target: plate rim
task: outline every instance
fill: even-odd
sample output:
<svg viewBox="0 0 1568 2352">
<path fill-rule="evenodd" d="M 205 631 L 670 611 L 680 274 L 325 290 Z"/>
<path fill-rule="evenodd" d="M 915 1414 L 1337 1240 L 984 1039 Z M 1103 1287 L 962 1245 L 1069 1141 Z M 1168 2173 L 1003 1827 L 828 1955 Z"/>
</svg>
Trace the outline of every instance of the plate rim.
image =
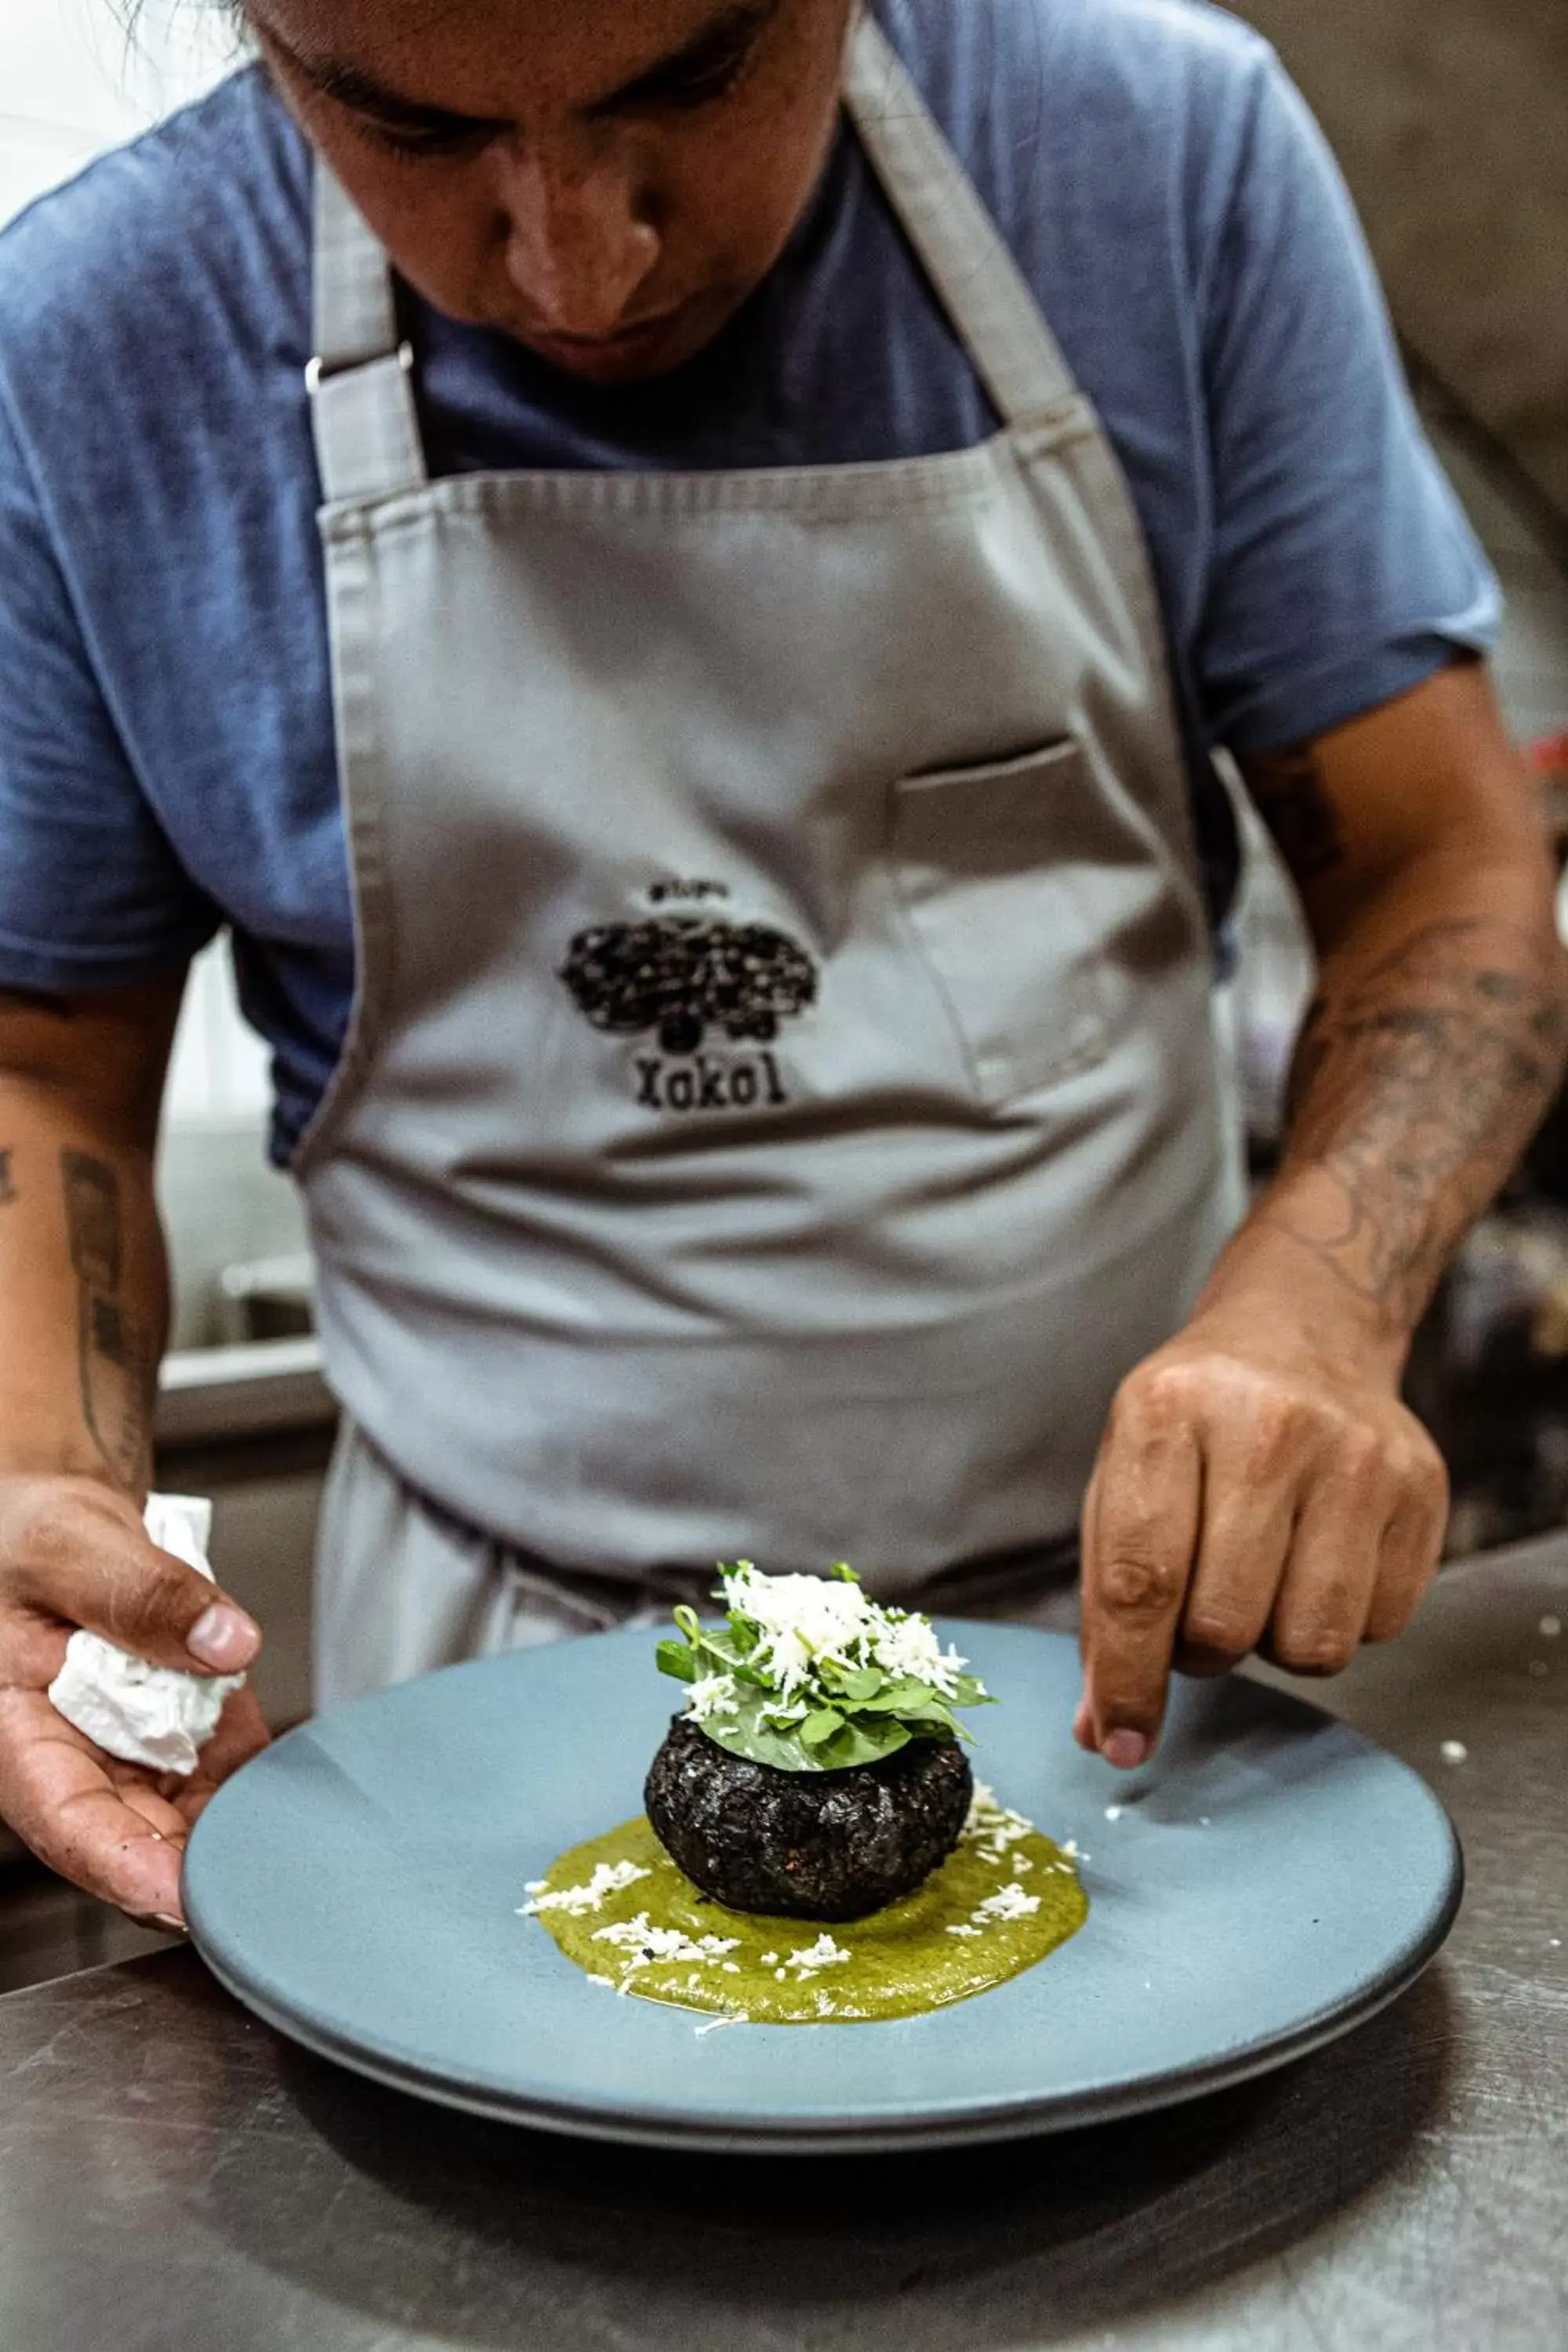
<svg viewBox="0 0 1568 2352">
<path fill-rule="evenodd" d="M 692 2113 L 642 2101 L 627 2091 L 612 2111 L 603 2101 L 499 2090 L 423 2067 L 300 2012 L 257 1978 L 221 1956 L 202 1920 L 200 1897 L 189 1881 L 190 1856 L 201 1842 L 206 1811 L 194 1828 L 182 1873 L 191 1944 L 219 1985 L 269 2028 L 331 2063 L 392 2090 L 482 2118 L 600 2143 L 764 2155 L 910 2151 L 1042 2137 L 1184 2104 L 1274 2072 L 1358 2030 L 1411 1989 L 1438 1955 L 1461 1908 L 1467 1876 L 1462 1844 L 1442 1798 L 1413 1766 L 1327 1710 L 1268 1683 L 1256 1686 L 1344 1731 L 1407 1774 L 1430 1804 L 1446 1834 L 1447 1868 L 1442 1894 L 1424 1922 L 1379 1972 L 1347 1999 L 1320 2008 L 1288 2028 L 1257 2036 L 1211 2059 L 1196 2060 L 1121 2085 L 952 2103 L 907 2114 L 863 2107 L 858 2114 L 803 2113 L 794 2119 L 765 2111 Z M 1046 1628 L 949 1618 L 949 1624 L 1054 1639 Z M 443 1675 L 501 1663 L 514 1653 L 436 1670 Z M 321 1718 L 308 1718 L 262 1755 L 314 1728 Z M 780 2031 L 853 2032 L 853 2025 L 826 2023 Z"/>
<path fill-rule="evenodd" d="M 914 2152 L 1052 2136 L 1184 2105 L 1278 2071 L 1358 2031 L 1408 1991 L 1438 1956 L 1463 1900 L 1463 1866 L 1456 1841 L 1450 1894 L 1434 1927 L 1384 1979 L 1363 1990 L 1357 2000 L 1319 2013 L 1292 2032 L 1241 2046 L 1230 2058 L 1144 2077 L 1121 2095 L 1098 2092 L 1045 2096 L 942 2112 L 930 2108 L 900 2128 L 889 2117 L 805 2117 L 797 2128 L 717 2115 L 699 2121 L 655 2107 L 623 2107 L 616 2116 L 585 2103 L 485 2095 L 411 2065 L 376 2063 L 364 2049 L 310 2027 L 238 1981 L 197 1945 L 203 1962 L 223 1988 L 269 2028 L 315 2055 L 388 2089 L 485 2119 L 589 2141 L 685 2152 L 752 2153 L 762 2156 Z"/>
</svg>

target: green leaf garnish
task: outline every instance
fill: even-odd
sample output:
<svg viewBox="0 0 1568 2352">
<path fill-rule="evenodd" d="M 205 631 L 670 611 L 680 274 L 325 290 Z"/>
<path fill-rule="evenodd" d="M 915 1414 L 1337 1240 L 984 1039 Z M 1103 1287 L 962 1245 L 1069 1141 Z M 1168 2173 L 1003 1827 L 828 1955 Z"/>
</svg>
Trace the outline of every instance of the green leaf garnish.
<svg viewBox="0 0 1568 2352">
<path fill-rule="evenodd" d="M 880 1667 L 868 1667 L 844 1675 L 837 1669 L 829 1669 L 833 1681 L 842 1690 L 844 1696 L 854 1706 L 864 1706 L 886 1692 L 889 1678 Z"/>
<path fill-rule="evenodd" d="M 758 1763 L 788 1771 L 837 1770 L 883 1760 L 916 1738 L 968 1738 L 955 1711 L 990 1701 L 984 1685 L 952 1649 L 943 1650 L 925 1617 L 870 1600 L 847 1563 L 837 1564 L 829 1579 L 763 1576 L 748 1561 L 720 1570 L 727 1615 L 721 1623 L 705 1623 L 687 1606 L 673 1612 L 682 1641 L 662 1641 L 657 1654 L 659 1669 L 691 1685 L 687 1713 L 719 1747 Z"/>
</svg>

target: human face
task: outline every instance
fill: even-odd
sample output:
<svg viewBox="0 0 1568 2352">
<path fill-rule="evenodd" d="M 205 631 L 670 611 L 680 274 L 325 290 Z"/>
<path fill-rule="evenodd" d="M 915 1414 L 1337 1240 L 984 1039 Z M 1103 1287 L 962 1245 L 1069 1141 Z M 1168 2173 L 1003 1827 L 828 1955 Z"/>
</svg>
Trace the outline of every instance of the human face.
<svg viewBox="0 0 1568 2352">
<path fill-rule="evenodd" d="M 249 0 L 248 16 L 284 97 L 411 285 L 448 317 L 504 331 L 562 369 L 602 385 L 629 383 L 670 371 L 706 344 L 768 274 L 805 208 L 832 139 L 850 0 Z"/>
</svg>

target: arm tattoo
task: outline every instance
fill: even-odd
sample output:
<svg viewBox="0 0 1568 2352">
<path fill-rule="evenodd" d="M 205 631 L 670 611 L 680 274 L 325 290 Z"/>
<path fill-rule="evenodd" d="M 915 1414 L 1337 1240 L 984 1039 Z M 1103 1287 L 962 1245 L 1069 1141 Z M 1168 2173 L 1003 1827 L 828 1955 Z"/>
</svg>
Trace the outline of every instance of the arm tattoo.
<svg viewBox="0 0 1568 2352">
<path fill-rule="evenodd" d="M 1323 782 L 1320 762 L 1311 745 L 1256 757 L 1246 763 L 1246 779 L 1256 805 L 1295 882 L 1304 888 L 1340 869 L 1345 854 L 1339 821 Z"/>
<path fill-rule="evenodd" d="M 86 1425 L 103 1461 L 122 1485 L 133 1488 L 146 1477 L 150 1450 L 149 1386 L 152 1357 L 146 1335 L 121 1300 L 122 1213 L 119 1178 L 110 1164 L 85 1153 L 67 1149 L 61 1155 L 69 1246 L 79 1290 L 79 1357 L 80 1396 Z"/>
<path fill-rule="evenodd" d="M 8 1149 L 0 1150 L 0 1206 L 9 1205 L 18 1198 L 11 1174 L 12 1150 Z"/>
<path fill-rule="evenodd" d="M 1414 1328 L 1455 1245 L 1497 1190 L 1549 1105 L 1561 1077 L 1567 1032 L 1563 997 L 1536 940 L 1492 921 L 1446 920 L 1420 930 L 1342 989 L 1321 995 L 1307 1015 L 1291 1077 L 1289 1159 L 1311 1160 L 1332 1183 L 1311 1211 L 1281 1202 L 1268 1213 L 1396 1330 Z"/>
</svg>

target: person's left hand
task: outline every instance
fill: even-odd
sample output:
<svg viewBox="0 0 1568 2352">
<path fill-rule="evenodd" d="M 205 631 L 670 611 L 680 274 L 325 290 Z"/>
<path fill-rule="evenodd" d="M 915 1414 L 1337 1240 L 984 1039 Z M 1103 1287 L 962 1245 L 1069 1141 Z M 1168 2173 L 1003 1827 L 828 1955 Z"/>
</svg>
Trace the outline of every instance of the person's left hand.
<svg viewBox="0 0 1568 2352">
<path fill-rule="evenodd" d="M 1083 1513 L 1082 1626 L 1085 1685 L 1074 1736 L 1123 1769 L 1141 1765 L 1159 1738 L 1171 1672 L 1223 1673 L 1256 1649 L 1294 1672 L 1324 1676 L 1344 1669 L 1363 1642 L 1391 1639 L 1406 1626 L 1437 1569 L 1447 1508 L 1447 1476 L 1435 1443 L 1398 1399 L 1396 1373 L 1371 1349 L 1337 1356 L 1290 1328 L 1287 1302 L 1256 1297 L 1214 1306 L 1131 1374 L 1117 1393 Z"/>
</svg>

